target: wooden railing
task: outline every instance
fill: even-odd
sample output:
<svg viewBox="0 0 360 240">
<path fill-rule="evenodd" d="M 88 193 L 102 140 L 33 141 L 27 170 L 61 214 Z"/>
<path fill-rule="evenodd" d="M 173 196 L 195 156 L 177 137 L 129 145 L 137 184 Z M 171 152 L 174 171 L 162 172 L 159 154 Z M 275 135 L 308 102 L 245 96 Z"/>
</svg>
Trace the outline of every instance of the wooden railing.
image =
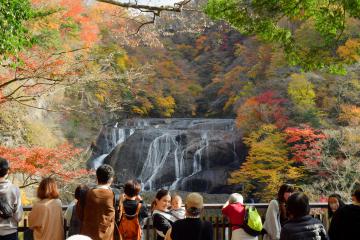
<svg viewBox="0 0 360 240">
<path fill-rule="evenodd" d="M 213 223 L 214 235 L 214 240 L 227 240 L 231 239 L 231 227 L 227 219 L 221 215 L 221 209 L 224 204 L 205 204 L 204 208 L 204 212 L 201 219 L 209 221 Z M 156 239 L 156 233 L 153 227 L 151 218 L 147 218 L 144 222 L 143 233 L 143 240 L 152 240 Z M 312 215 L 320 220 L 324 220 L 323 210 L 327 208 L 327 203 L 311 203 L 310 206 L 312 210 Z M 255 206 L 264 218 L 266 210 L 268 206 L 268 203 L 256 203 L 254 204 L 249 204 L 247 205 Z M 25 217 L 18 229 L 20 233 L 28 232 L 27 218 Z M 29 212 L 33 208 L 30 206 L 24 207 L 24 212 Z M 68 229 L 66 222 L 64 224 L 64 232 L 66 233 Z M 20 234 L 24 235 L 23 239 L 26 240 L 32 239 L 26 237 L 26 234 Z M 64 212 L 67 208 L 67 206 L 63 206 Z"/>
</svg>

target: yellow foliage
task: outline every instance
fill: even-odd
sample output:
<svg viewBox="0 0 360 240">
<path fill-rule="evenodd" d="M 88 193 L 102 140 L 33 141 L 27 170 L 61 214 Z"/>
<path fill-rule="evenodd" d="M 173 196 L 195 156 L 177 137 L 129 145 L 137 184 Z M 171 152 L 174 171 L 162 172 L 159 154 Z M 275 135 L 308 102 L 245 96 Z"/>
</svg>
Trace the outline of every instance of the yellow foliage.
<svg viewBox="0 0 360 240">
<path fill-rule="evenodd" d="M 338 118 L 339 121 L 347 124 L 351 126 L 358 126 L 360 123 L 360 108 L 356 106 L 352 105 L 347 105 L 345 104 L 340 106 L 341 110 L 341 112 Z"/>
<path fill-rule="evenodd" d="M 27 206 L 32 205 L 33 200 L 27 198 L 26 192 L 22 189 L 20 190 L 21 198 L 21 202 L 23 206 Z"/>
<path fill-rule="evenodd" d="M 171 117 L 175 111 L 175 105 L 176 107 L 175 100 L 172 96 L 164 97 L 159 96 L 157 97 L 156 98 L 156 106 L 159 111 L 161 116 L 166 117 Z"/>
<path fill-rule="evenodd" d="M 27 140 L 30 145 L 46 147 L 53 147 L 58 146 L 61 139 L 51 130 L 51 126 L 47 126 L 45 123 L 32 121 L 33 120 L 27 120 L 25 124 L 26 132 L 26 136 Z"/>
<path fill-rule="evenodd" d="M 105 96 L 100 93 L 96 93 L 95 96 L 99 102 L 103 103 L 104 101 L 105 103 Z"/>
<path fill-rule="evenodd" d="M 133 106 L 132 108 L 132 112 L 134 113 L 142 116 L 145 115 L 144 111 L 138 107 L 137 106 Z"/>
<path fill-rule="evenodd" d="M 341 46 L 337 49 L 337 54 L 347 62 L 350 63 L 359 62 L 360 60 L 360 39 L 358 38 L 354 38 L 356 39 L 348 39 L 345 43 L 345 45 Z"/>
<path fill-rule="evenodd" d="M 291 80 L 288 86 L 288 93 L 293 102 L 300 111 L 308 110 L 315 107 L 315 97 L 316 97 L 313 84 L 307 80 L 306 76 L 303 74 L 297 74 L 295 73 L 291 75 Z"/>
<path fill-rule="evenodd" d="M 129 59 L 127 54 L 124 54 L 124 55 L 117 57 L 116 60 L 117 65 L 121 71 L 125 71 L 129 62 Z"/>
<path fill-rule="evenodd" d="M 258 131 L 252 132 L 249 136 L 244 138 L 244 142 L 250 149 L 246 160 L 242 165 L 240 169 L 232 173 L 228 183 L 235 184 L 244 184 L 246 192 L 256 189 L 258 193 L 262 193 L 263 200 L 267 200 L 273 197 L 283 183 L 299 179 L 302 175 L 302 169 L 293 166 L 294 162 L 288 159 L 288 148 L 285 139 L 285 135 L 279 131 L 274 125 L 269 124 L 267 125 L 262 125 Z M 262 187 L 265 189 L 257 189 Z"/>
</svg>

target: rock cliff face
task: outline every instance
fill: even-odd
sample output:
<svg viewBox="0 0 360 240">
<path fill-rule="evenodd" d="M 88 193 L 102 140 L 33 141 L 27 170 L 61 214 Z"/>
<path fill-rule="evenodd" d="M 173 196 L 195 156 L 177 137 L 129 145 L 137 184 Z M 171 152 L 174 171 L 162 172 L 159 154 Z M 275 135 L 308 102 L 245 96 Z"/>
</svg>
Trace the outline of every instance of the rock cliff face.
<svg viewBox="0 0 360 240">
<path fill-rule="evenodd" d="M 245 148 L 242 142 L 241 134 L 236 130 L 233 119 L 132 119 L 110 126 L 104 126 L 99 135 L 96 144 L 92 146 L 93 154 L 87 165 L 91 168 L 96 168 L 102 163 L 107 163 L 113 166 L 116 172 L 117 182 L 123 182 L 131 178 L 139 179 L 142 183 L 144 190 L 156 190 L 163 187 L 187 191 L 196 191 L 212 193 L 220 193 L 232 190 L 226 185 L 229 171 L 239 168 L 245 157 Z"/>
</svg>

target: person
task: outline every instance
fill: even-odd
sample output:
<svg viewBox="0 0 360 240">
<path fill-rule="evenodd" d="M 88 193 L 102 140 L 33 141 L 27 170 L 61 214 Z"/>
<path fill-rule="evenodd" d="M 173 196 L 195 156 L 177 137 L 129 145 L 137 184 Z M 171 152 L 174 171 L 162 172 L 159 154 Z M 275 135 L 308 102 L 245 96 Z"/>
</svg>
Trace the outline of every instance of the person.
<svg viewBox="0 0 360 240">
<path fill-rule="evenodd" d="M 130 180 L 125 183 L 124 188 L 124 194 L 121 200 L 121 208 L 119 229 L 122 239 L 140 240 L 142 235 L 141 226 L 144 219 L 148 217 L 148 211 L 146 205 L 139 194 L 141 189 L 140 183 L 135 180 Z"/>
<path fill-rule="evenodd" d="M 68 237 L 69 236 L 75 235 L 80 233 L 81 221 L 80 222 L 81 216 L 78 214 L 83 212 L 83 209 L 85 205 L 85 198 L 89 188 L 87 185 L 81 184 L 75 190 L 74 196 L 75 198 L 73 202 L 71 203 L 67 209 L 64 214 L 64 217 L 69 227 L 68 233 Z"/>
<path fill-rule="evenodd" d="M 190 193 L 186 198 L 185 203 L 185 207 L 186 215 L 185 219 L 181 219 L 175 222 L 172 227 L 167 232 L 165 240 L 184 240 L 182 239 L 191 240 L 213 240 L 213 230 L 212 223 L 207 221 L 203 221 L 199 218 L 203 209 L 203 198 L 200 194 L 196 193 Z"/>
<path fill-rule="evenodd" d="M 62 204 L 59 198 L 59 194 L 58 190 L 57 185 L 54 178 L 48 177 L 41 181 L 37 190 L 37 196 L 40 200 L 34 204 L 32 209 L 28 216 L 29 228 L 33 230 L 33 235 L 35 240 L 45 240 L 49 239 L 56 240 L 64 240 L 64 228 L 63 224 L 64 220 L 62 210 Z"/>
<path fill-rule="evenodd" d="M 243 204 L 243 197 L 241 194 L 237 193 L 232 193 L 234 194 L 231 194 L 228 200 L 225 204 L 222 209 L 222 214 L 226 216 L 229 220 L 229 221 L 232 226 L 232 235 L 231 240 L 257 240 L 258 238 L 250 235 L 244 231 L 241 225 L 244 224 L 244 219 L 246 210 L 244 205 Z"/>
<path fill-rule="evenodd" d="M 186 208 L 182 207 L 182 199 L 180 195 L 176 194 L 173 194 L 171 198 L 171 209 L 170 211 L 173 216 L 176 217 L 177 220 L 186 218 L 185 217 L 185 209 Z"/>
<path fill-rule="evenodd" d="M 353 192 L 352 197 L 352 204 L 344 206 L 343 208 L 338 209 L 334 215 L 330 225 L 329 234 L 331 240 L 347 240 L 352 239 L 359 238 L 360 234 L 360 187 Z"/>
<path fill-rule="evenodd" d="M 166 234 L 168 230 L 176 220 L 176 218 L 170 213 L 168 209 L 170 205 L 171 198 L 168 190 L 162 189 L 157 192 L 157 193 L 155 197 L 154 204 L 154 209 L 152 215 L 153 221 L 153 225 L 156 231 L 157 235 L 157 240 L 164 240 Z"/>
<path fill-rule="evenodd" d="M 0 215 L 0 239 L 9 240 L 18 240 L 18 223 L 21 221 L 23 212 L 21 201 L 20 191 L 18 187 L 11 183 L 7 178 L 10 168 L 9 162 L 5 159 L 0 157 L 0 196 L 1 206 L 9 207 L 10 211 L 9 215 Z"/>
<path fill-rule="evenodd" d="M 96 171 L 97 182 L 97 186 L 89 190 L 86 195 L 85 206 L 82 212 L 79 213 L 80 219 L 82 222 L 80 230 L 80 234 L 88 236 L 94 240 L 113 240 L 115 221 L 115 215 L 114 200 L 115 196 L 110 186 L 113 181 L 114 173 L 113 168 L 109 165 L 103 163 Z"/>
<path fill-rule="evenodd" d="M 340 208 L 344 207 L 345 205 L 345 204 L 342 200 L 341 196 L 339 194 L 333 193 L 335 194 L 331 194 L 328 198 L 328 205 L 325 219 L 324 220 L 324 225 L 327 231 L 329 230 L 330 224 L 333 217 L 336 211 Z"/>
<path fill-rule="evenodd" d="M 287 204 L 287 210 L 289 219 L 284 225 L 281 230 L 280 240 L 297 240 L 301 239 L 314 240 L 328 240 L 325 228 L 320 220 L 316 219 L 309 215 L 310 211 L 309 200 L 305 193 L 301 192 L 293 193 L 288 199 Z"/>
<path fill-rule="evenodd" d="M 76 234 L 77 235 L 73 235 L 67 238 L 66 240 L 93 240 L 87 236 Z"/>
<path fill-rule="evenodd" d="M 280 239 L 281 226 L 287 221 L 287 215 L 285 205 L 289 197 L 295 190 L 294 186 L 287 184 L 283 184 L 279 189 L 277 199 L 275 199 L 270 202 L 266 212 L 265 221 L 263 227 L 265 229 L 266 233 L 263 238 L 265 240 L 276 240 Z"/>
</svg>

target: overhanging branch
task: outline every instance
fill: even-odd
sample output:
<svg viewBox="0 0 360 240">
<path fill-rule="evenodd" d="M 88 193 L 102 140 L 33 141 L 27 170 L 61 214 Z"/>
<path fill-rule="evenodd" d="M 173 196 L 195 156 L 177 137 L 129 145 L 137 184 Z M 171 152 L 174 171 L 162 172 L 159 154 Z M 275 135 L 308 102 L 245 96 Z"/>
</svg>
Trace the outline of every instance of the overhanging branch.
<svg viewBox="0 0 360 240">
<path fill-rule="evenodd" d="M 183 7 L 184 6 L 192 1 L 190 0 L 186 0 L 175 3 L 174 6 L 158 6 L 144 5 L 136 3 L 129 3 L 131 2 L 126 3 L 122 2 L 119 0 L 97 0 L 98 2 L 102 2 L 111 4 L 126 8 L 130 8 L 142 10 L 146 10 L 154 12 L 168 11 L 173 12 L 181 12 Z"/>
</svg>

